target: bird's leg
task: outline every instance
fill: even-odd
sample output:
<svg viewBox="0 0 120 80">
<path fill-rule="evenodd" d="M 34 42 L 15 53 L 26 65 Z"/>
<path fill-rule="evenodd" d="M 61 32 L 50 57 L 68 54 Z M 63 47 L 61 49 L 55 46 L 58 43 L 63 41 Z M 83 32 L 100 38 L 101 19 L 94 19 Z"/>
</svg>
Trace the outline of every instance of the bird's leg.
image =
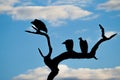
<svg viewBox="0 0 120 80">
<path fill-rule="evenodd" d="M 33 26 L 31 27 L 37 31 L 38 29 Z"/>
</svg>

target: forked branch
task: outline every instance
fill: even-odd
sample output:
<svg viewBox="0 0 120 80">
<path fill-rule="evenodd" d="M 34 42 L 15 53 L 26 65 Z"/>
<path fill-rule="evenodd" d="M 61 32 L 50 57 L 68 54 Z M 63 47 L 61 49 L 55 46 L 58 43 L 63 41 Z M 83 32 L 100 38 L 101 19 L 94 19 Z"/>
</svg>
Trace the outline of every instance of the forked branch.
<svg viewBox="0 0 120 80">
<path fill-rule="evenodd" d="M 95 56 L 96 52 L 96 51 L 101 43 L 105 41 L 109 40 L 115 36 L 116 35 L 118 34 L 116 33 L 114 34 L 109 37 L 106 37 L 105 34 L 104 27 L 103 29 L 102 25 L 99 24 L 100 30 L 101 28 L 102 36 L 101 34 L 102 37 L 93 47 L 90 52 L 91 55 Z"/>
</svg>

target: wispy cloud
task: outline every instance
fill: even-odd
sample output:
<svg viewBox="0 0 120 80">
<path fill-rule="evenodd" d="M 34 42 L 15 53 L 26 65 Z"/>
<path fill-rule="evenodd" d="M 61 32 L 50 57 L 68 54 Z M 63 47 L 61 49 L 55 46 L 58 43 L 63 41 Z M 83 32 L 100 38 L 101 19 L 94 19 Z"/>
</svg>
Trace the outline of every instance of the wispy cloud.
<svg viewBox="0 0 120 80">
<path fill-rule="evenodd" d="M 58 0 L 50 4 L 55 5 L 76 5 L 81 7 L 85 7 L 89 5 L 88 4 L 92 3 L 93 0 Z"/>
<path fill-rule="evenodd" d="M 82 20 L 86 21 L 95 19 L 99 17 L 99 15 L 95 14 L 93 15 L 92 15 L 82 18 Z"/>
<path fill-rule="evenodd" d="M 110 11 L 116 10 L 120 10 L 120 0 L 108 0 L 107 2 L 99 4 L 97 7 L 97 9 L 101 10 Z"/>
<path fill-rule="evenodd" d="M 65 79 L 69 80 L 73 79 L 71 80 L 108 80 L 108 79 L 110 80 L 115 79 L 119 80 L 120 78 L 120 66 L 113 68 L 102 68 L 98 69 L 82 68 L 74 69 L 69 67 L 65 65 L 59 65 L 60 71 L 58 75 L 57 74 L 56 79 L 63 80 L 67 80 Z M 50 71 L 49 70 L 47 67 L 40 67 L 35 69 L 29 70 L 25 73 L 23 74 L 21 74 L 13 78 L 13 80 L 46 80 L 46 78 L 48 75 Z"/>
</svg>

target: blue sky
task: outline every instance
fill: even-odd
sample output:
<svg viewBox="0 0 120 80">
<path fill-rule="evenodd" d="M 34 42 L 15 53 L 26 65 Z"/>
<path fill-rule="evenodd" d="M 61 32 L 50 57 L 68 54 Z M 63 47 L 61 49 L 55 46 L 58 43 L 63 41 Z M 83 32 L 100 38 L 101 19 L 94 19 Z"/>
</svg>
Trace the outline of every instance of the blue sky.
<svg viewBox="0 0 120 80">
<path fill-rule="evenodd" d="M 30 22 L 37 18 L 38 19 L 42 20 L 46 25 L 48 29 L 48 33 L 51 39 L 51 43 L 53 48 L 53 52 L 52 57 L 54 57 L 65 51 L 65 46 L 61 43 L 67 39 L 73 39 L 74 41 L 74 50 L 80 52 L 79 43 L 78 38 L 81 37 L 87 40 L 89 44 L 89 51 L 95 43 L 100 39 L 100 35 L 101 33 L 98 25 L 101 24 L 104 26 L 106 33 L 107 36 L 111 35 L 115 33 L 119 34 L 109 41 L 102 43 L 98 50 L 96 55 L 99 59 L 97 61 L 93 59 L 85 60 L 80 59 L 72 60 L 66 60 L 62 62 L 61 63 L 61 68 L 68 77 L 64 76 L 61 74 L 56 78 L 64 78 L 64 80 L 69 78 L 78 80 L 81 79 L 92 78 L 87 76 L 86 74 L 86 77 L 79 78 L 79 76 L 75 75 L 76 76 L 70 74 L 77 73 L 81 73 L 81 76 L 83 71 L 86 71 L 87 74 L 90 75 L 90 73 L 94 73 L 94 76 L 98 71 L 99 76 L 93 77 L 96 79 L 101 79 L 102 77 L 105 79 L 120 79 L 120 61 L 119 63 L 120 57 L 120 44 L 119 46 L 120 40 L 120 1 L 118 0 L 63 0 L 11 0 L 0 0 L 0 25 L 1 23 L 0 32 L 1 36 L 0 43 L 1 44 L 0 49 L 0 64 L 1 62 L 0 71 L 0 80 L 13 80 L 11 79 L 17 80 L 21 79 L 24 80 L 28 79 L 29 80 L 46 79 L 40 75 L 44 75 L 45 78 L 49 72 L 37 50 L 38 46 L 43 51 L 45 55 L 47 54 L 48 50 L 48 49 L 45 37 L 32 34 L 25 33 L 25 30 L 32 30 Z M 116 75 L 106 75 L 108 74 L 101 75 L 99 74 L 103 74 L 100 72 L 108 72 L 108 73 L 112 72 L 114 72 L 110 74 L 118 74 Z M 34 79 L 31 75 L 35 76 Z M 39 78 L 38 76 L 36 77 L 39 73 Z M 43 70 L 43 72 L 40 71 Z"/>
</svg>

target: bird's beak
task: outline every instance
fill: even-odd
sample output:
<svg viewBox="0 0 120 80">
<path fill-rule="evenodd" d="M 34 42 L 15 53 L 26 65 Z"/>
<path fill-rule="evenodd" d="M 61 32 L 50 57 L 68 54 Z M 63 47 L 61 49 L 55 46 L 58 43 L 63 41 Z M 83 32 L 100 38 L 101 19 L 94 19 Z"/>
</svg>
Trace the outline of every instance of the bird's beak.
<svg viewBox="0 0 120 80">
<path fill-rule="evenodd" d="M 30 22 L 33 24 L 34 24 L 34 21 Z"/>
<path fill-rule="evenodd" d="M 83 38 L 80 38 L 82 37 L 78 38 L 79 40 Z"/>
<path fill-rule="evenodd" d="M 33 20 L 31 23 L 33 26 L 32 27 L 36 25 L 35 24 Z M 34 28 L 35 28 L 36 27 L 34 27 Z"/>
<path fill-rule="evenodd" d="M 67 43 L 66 42 L 66 41 L 62 43 L 63 44 Z"/>
</svg>

